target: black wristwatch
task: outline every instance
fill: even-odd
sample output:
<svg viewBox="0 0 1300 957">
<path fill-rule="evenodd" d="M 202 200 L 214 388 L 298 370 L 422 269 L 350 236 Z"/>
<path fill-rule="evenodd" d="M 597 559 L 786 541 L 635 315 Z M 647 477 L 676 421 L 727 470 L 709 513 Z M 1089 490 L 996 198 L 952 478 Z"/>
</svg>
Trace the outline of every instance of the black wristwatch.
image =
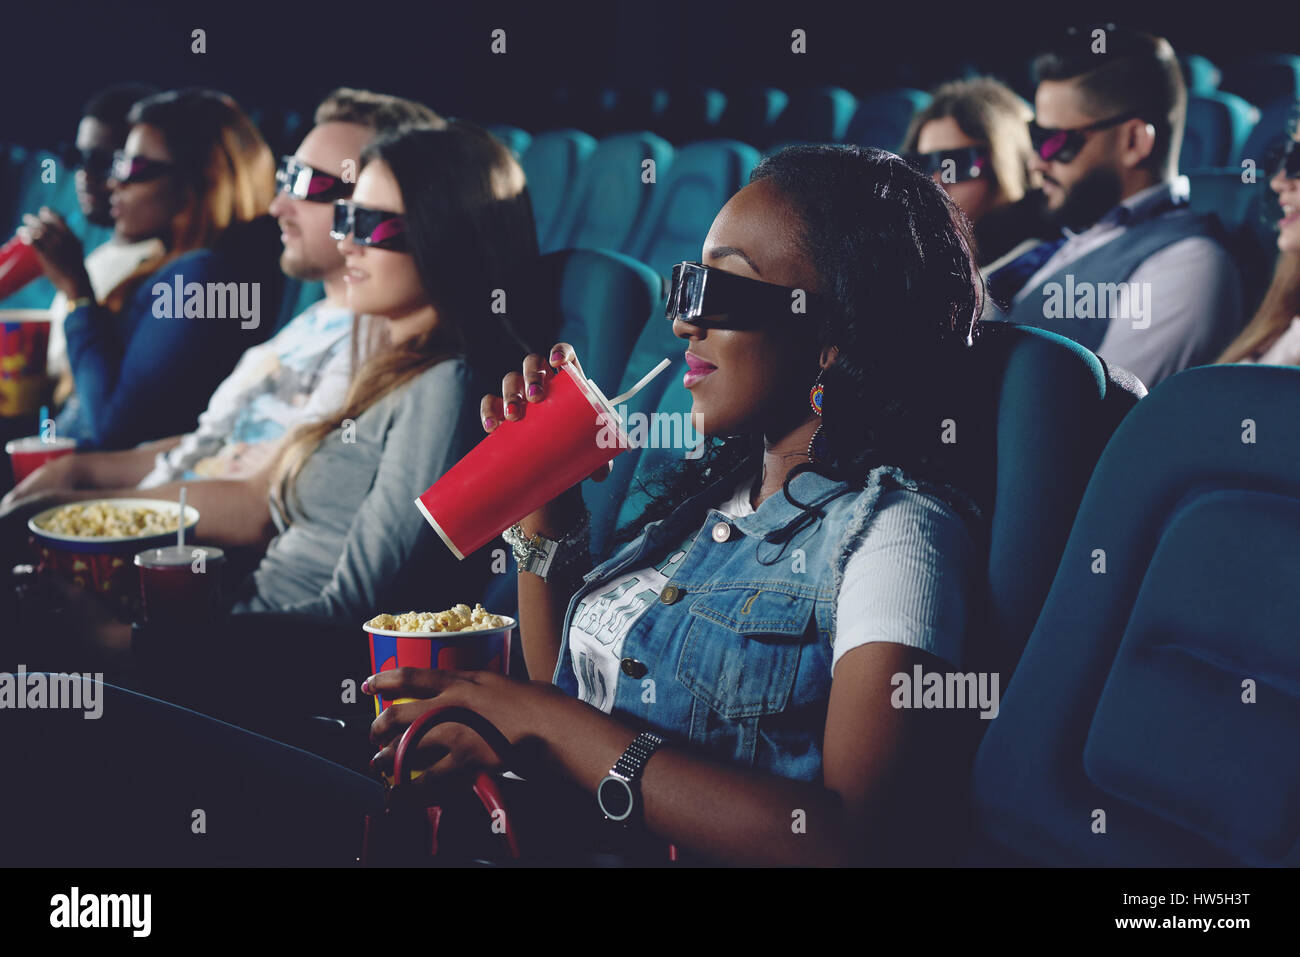
<svg viewBox="0 0 1300 957">
<path fill-rule="evenodd" d="M 664 743 L 664 738 L 650 732 L 642 731 L 633 741 L 598 785 L 596 791 L 597 802 L 607 821 L 629 825 L 637 807 L 638 783 L 645 765 L 658 747 Z"/>
</svg>

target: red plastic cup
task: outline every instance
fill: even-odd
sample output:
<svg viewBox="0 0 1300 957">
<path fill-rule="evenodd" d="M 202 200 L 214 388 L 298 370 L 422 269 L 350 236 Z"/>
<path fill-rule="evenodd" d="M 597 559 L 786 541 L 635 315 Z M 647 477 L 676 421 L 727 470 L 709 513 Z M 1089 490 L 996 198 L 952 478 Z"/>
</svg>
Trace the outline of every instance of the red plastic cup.
<svg viewBox="0 0 1300 957">
<path fill-rule="evenodd" d="M 220 586 L 224 553 L 219 547 L 186 544 L 144 550 L 134 555 L 134 563 L 140 570 L 142 612 L 148 624 L 180 623 L 186 620 L 205 619 L 220 611 L 221 593 Z"/>
<path fill-rule="evenodd" d="M 15 485 L 48 461 L 75 452 L 76 440 L 69 438 L 60 438 L 44 439 L 39 436 L 30 436 L 9 441 L 5 446 L 5 452 L 9 454 Z"/>
<path fill-rule="evenodd" d="M 10 296 L 40 276 L 43 272 L 37 253 L 32 247 L 16 236 L 0 247 L 0 299 Z"/>
<path fill-rule="evenodd" d="M 632 446 L 620 418 L 600 390 L 580 376 L 571 363 L 560 367 L 565 374 L 554 377 L 542 402 L 528 404 L 524 420 L 502 422 L 415 501 L 418 508 L 459 560 L 463 559 L 527 515 L 575 485 Z"/>
</svg>

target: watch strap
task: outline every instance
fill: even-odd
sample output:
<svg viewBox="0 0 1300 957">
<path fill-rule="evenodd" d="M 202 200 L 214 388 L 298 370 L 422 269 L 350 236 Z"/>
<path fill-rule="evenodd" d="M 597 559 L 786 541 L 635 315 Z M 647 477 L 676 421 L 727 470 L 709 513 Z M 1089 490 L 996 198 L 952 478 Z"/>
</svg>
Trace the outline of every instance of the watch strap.
<svg viewBox="0 0 1300 957">
<path fill-rule="evenodd" d="M 640 777 L 648 760 L 663 743 L 665 739 L 651 732 L 641 731 L 619 758 L 609 773 L 630 783 L 637 781 Z"/>
</svg>

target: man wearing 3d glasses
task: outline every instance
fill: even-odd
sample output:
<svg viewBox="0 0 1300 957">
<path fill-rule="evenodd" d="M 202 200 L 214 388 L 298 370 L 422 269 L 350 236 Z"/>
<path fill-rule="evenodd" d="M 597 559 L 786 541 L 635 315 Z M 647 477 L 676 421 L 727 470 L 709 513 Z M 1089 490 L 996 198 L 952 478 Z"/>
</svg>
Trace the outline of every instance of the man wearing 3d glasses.
<svg viewBox="0 0 1300 957">
<path fill-rule="evenodd" d="M 126 117 L 135 102 L 159 91 L 152 85 L 129 83 L 112 86 L 92 95 L 83 108 L 74 144 L 62 153 L 64 175 L 74 175 L 78 205 L 88 228 L 82 237 L 85 248 L 91 249 L 84 261 L 88 278 L 97 297 L 105 296 L 142 263 L 158 254 L 162 246 L 156 239 L 132 235 L 117 225 L 110 211 L 110 190 L 108 184 L 114 152 L 123 147 L 129 128 Z M 50 301 L 51 331 L 47 356 L 47 374 L 59 381 L 54 398 L 56 405 L 61 405 L 74 390 L 62 327 L 69 301 L 61 291 Z M 41 295 L 43 284 L 35 284 L 4 303 L 6 307 L 38 306 L 38 302 L 23 297 Z"/>
<path fill-rule="evenodd" d="M 1240 273 L 1221 241 L 1216 218 L 1194 214 L 1187 208 L 1187 179 L 1176 175 L 1186 111 L 1186 90 L 1174 52 L 1166 40 L 1106 27 L 1071 32 L 1061 48 L 1038 58 L 1032 166 L 1041 174 L 1048 212 L 1062 231 L 1061 238 L 1027 252 L 989 277 L 990 292 L 1012 322 L 1039 327 L 1067 336 L 1138 376 L 1149 388 L 1183 368 L 1212 361 L 1240 328 L 1243 308 Z"/>
<path fill-rule="evenodd" d="M 341 88 L 328 95 L 316 112 L 315 124 L 294 155 L 282 158 L 276 175 L 278 192 L 269 210 L 282 228 L 281 270 L 290 277 L 323 283 L 325 297 L 305 309 L 268 341 L 247 350 L 229 377 L 214 392 L 194 432 L 123 451 L 71 455 L 49 463 L 5 497 L 8 506 L 33 493 L 69 489 L 101 489 L 129 496 L 133 487 L 164 491 L 164 485 L 197 479 L 233 479 L 258 469 L 276 450 L 279 440 L 298 423 L 333 410 L 343 402 L 350 378 L 355 338 L 358 349 L 364 349 L 361 320 L 347 309 L 343 258 L 330 234 L 335 221 L 335 203 L 350 197 L 361 151 L 374 136 L 405 125 L 445 126 L 445 121 L 428 107 L 402 98 Z"/>
</svg>

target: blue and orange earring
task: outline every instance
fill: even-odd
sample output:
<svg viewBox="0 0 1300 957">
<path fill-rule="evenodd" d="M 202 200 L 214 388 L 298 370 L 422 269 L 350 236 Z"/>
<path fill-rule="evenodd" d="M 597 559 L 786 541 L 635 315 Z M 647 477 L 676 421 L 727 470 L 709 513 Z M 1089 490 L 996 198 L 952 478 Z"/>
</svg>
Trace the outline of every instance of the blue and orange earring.
<svg viewBox="0 0 1300 957">
<path fill-rule="evenodd" d="M 828 444 L 827 439 L 822 433 L 822 426 L 820 423 L 810 441 L 808 449 L 808 458 L 814 462 L 821 460 L 827 454 Z M 824 373 L 820 372 L 817 379 L 810 391 L 809 398 L 811 408 L 818 417 L 822 417 L 824 396 L 824 385 L 821 380 Z"/>
</svg>

